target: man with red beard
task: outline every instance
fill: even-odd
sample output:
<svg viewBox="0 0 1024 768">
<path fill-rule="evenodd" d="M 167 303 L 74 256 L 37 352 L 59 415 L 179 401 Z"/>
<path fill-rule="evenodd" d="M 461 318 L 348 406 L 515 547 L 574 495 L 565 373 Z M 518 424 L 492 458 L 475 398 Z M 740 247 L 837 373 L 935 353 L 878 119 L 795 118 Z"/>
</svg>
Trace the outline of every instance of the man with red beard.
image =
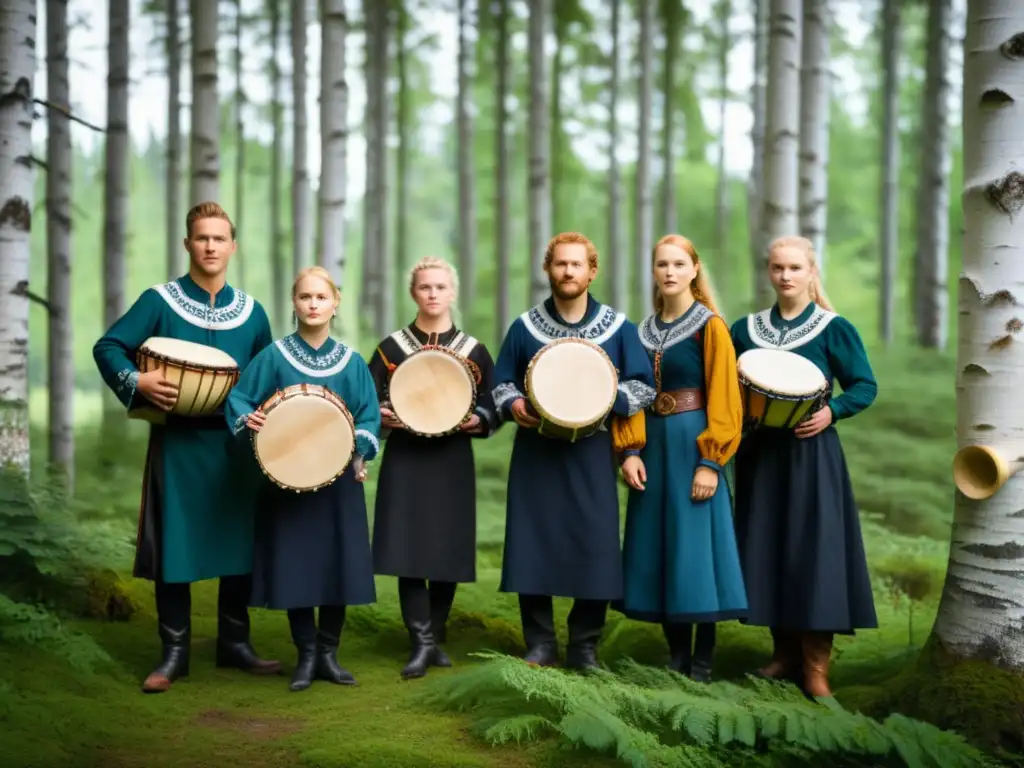
<svg viewBox="0 0 1024 768">
<path fill-rule="evenodd" d="M 527 366 L 542 348 L 559 339 L 580 338 L 598 345 L 607 353 L 618 373 L 618 389 L 611 413 L 626 418 L 648 406 L 655 398 L 653 371 L 636 329 L 624 314 L 593 299 L 587 291 L 598 270 L 598 254 L 593 244 L 580 233 L 562 233 L 548 243 L 544 263 L 553 295 L 512 321 L 496 360 L 494 404 L 503 420 L 514 419 L 519 426 L 515 437 L 508 479 L 506 529 L 500 591 L 518 593 L 527 662 L 547 667 L 558 662 L 552 598 L 557 596 L 575 599 L 568 619 L 569 641 L 564 666 L 581 670 L 598 666 L 596 647 L 600 639 L 609 602 L 623 597 L 616 467 L 610 434 L 605 426 L 590 436 L 571 441 L 538 433 L 539 420 L 524 395 Z"/>
</svg>

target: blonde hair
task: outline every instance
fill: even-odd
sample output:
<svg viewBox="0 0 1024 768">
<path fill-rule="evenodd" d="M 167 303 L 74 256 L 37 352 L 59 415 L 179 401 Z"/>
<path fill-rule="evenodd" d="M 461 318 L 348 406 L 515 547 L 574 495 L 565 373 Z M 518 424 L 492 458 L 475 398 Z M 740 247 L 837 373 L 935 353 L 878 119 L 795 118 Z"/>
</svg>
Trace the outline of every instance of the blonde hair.
<svg viewBox="0 0 1024 768">
<path fill-rule="evenodd" d="M 449 262 L 436 256 L 424 256 L 410 268 L 408 279 L 408 286 L 410 295 L 414 295 L 417 277 L 420 272 L 429 269 L 440 269 L 446 271 L 449 276 L 453 296 L 449 311 L 454 321 L 459 318 L 458 300 L 459 292 L 459 280 L 456 268 Z"/>
<path fill-rule="evenodd" d="M 328 271 L 324 268 L 320 266 L 311 266 L 301 270 L 295 277 L 292 288 L 292 298 L 294 299 L 296 295 L 298 284 L 306 277 L 315 277 L 321 279 L 328 284 L 336 306 L 340 303 L 341 293 L 339 289 Z"/>
<path fill-rule="evenodd" d="M 777 248 L 794 248 L 801 251 L 807 259 L 810 265 L 812 273 L 809 289 L 810 300 L 827 311 L 835 311 L 823 287 L 817 263 L 817 256 L 814 250 L 813 243 L 809 239 L 799 236 L 781 236 L 772 241 L 767 248 L 768 259 Z"/>
<path fill-rule="evenodd" d="M 658 248 L 664 245 L 671 245 L 684 251 L 691 259 L 696 269 L 696 274 L 689 287 L 692 295 L 696 301 L 702 304 L 723 319 L 707 269 L 702 263 L 693 243 L 684 236 L 676 234 L 668 234 L 659 239 L 652 250 L 652 270 Z M 664 299 L 655 283 L 653 290 L 653 302 L 655 314 L 660 313 L 664 307 Z"/>
<path fill-rule="evenodd" d="M 186 234 L 191 237 L 194 223 L 199 220 L 209 218 L 217 218 L 226 221 L 230 227 L 232 241 L 236 239 L 236 228 L 230 217 L 218 203 L 210 201 L 205 201 L 194 206 L 186 213 Z"/>
</svg>

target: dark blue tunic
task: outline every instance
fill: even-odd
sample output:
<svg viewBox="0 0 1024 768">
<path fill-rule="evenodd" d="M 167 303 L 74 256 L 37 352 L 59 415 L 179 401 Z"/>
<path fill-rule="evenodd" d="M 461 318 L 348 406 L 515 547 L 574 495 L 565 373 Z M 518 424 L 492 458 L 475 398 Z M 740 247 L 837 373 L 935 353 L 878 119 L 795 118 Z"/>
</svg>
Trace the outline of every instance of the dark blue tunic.
<svg viewBox="0 0 1024 768">
<path fill-rule="evenodd" d="M 601 431 L 573 443 L 540 435 L 535 429 L 517 428 L 508 477 L 507 511 L 501 592 L 613 601 L 623 595 L 617 488 L 617 470 L 607 423 Z M 510 405 L 525 392 L 524 378 L 529 361 L 548 343 L 566 337 L 582 338 L 597 344 L 607 353 L 618 373 L 619 383 L 613 414 L 631 416 L 654 401 L 653 369 L 635 328 L 621 313 L 590 298 L 582 320 L 570 325 L 559 317 L 551 298 L 512 321 L 496 361 L 494 403 L 502 419 L 511 419 Z"/>
</svg>

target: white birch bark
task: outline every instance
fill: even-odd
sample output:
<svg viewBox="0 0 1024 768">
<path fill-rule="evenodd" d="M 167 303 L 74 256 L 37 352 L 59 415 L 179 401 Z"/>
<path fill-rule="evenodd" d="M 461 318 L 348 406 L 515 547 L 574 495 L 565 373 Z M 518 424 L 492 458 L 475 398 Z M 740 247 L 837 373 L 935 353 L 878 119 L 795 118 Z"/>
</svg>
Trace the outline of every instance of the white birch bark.
<svg viewBox="0 0 1024 768">
<path fill-rule="evenodd" d="M 291 55 L 293 64 L 292 77 L 293 111 L 292 186 L 291 190 L 293 267 L 294 274 L 311 263 L 312 241 L 311 190 L 309 180 L 308 157 L 308 121 L 306 97 L 307 91 L 307 55 L 308 19 L 307 0 L 291 0 Z"/>
<path fill-rule="evenodd" d="M 473 20 L 475 3 L 464 0 L 458 0 L 457 125 L 458 161 L 459 232 L 458 243 L 460 283 L 459 302 L 463 317 L 467 318 L 475 300 L 475 268 L 477 225 L 476 218 L 477 212 L 474 193 L 473 126 L 470 105 L 473 85 L 472 58 L 474 47 L 469 37 Z"/>
<path fill-rule="evenodd" d="M 0 4 L 0 470 L 10 467 L 27 475 L 29 469 L 28 351 L 30 233 L 34 194 L 34 175 L 31 157 L 32 102 L 37 25 L 35 0 L 7 0 Z"/>
<path fill-rule="evenodd" d="M 377 91 L 373 100 L 374 124 L 378 132 L 378 146 L 374 156 L 375 196 L 372 204 L 375 210 L 374 227 L 374 244 L 378 251 L 378 278 L 375 311 L 377 337 L 381 338 L 394 328 L 395 307 L 394 260 L 387 247 L 388 218 L 388 137 L 390 126 L 389 95 L 389 66 L 390 18 L 387 4 L 376 2 L 374 6 L 377 18 L 372 49 L 373 65 L 376 72 L 374 86 Z"/>
<path fill-rule="evenodd" d="M 951 50 L 950 29 L 952 13 L 952 0 L 929 0 L 926 77 L 923 100 L 921 150 L 918 180 L 915 268 L 915 321 L 918 342 L 921 346 L 944 349 L 948 339 L 948 305 L 949 177 L 951 166 L 950 130 L 948 118 L 948 108 L 951 85 L 949 71 Z"/>
<path fill-rule="evenodd" d="M 182 166 L 181 97 L 180 93 L 181 81 L 182 51 L 180 24 L 180 4 L 178 0 L 165 0 L 166 29 L 166 47 L 168 83 L 167 132 L 167 156 L 165 186 L 165 222 L 167 277 L 174 278 L 185 272 L 186 255 L 182 246 L 183 228 L 183 218 L 181 214 Z"/>
<path fill-rule="evenodd" d="M 879 326 L 881 341 L 890 345 L 894 336 L 894 323 L 898 250 L 899 206 L 899 69 L 901 41 L 901 6 L 899 0 L 883 0 L 881 42 L 883 82 L 882 173 L 880 204 L 880 246 Z"/>
<path fill-rule="evenodd" d="M 374 11 L 374 0 L 363 0 L 362 7 L 364 38 L 364 71 L 366 95 L 363 119 L 363 133 L 365 140 L 365 178 L 362 205 L 362 246 L 360 303 L 363 317 L 375 318 L 379 281 L 379 250 L 375 241 L 377 229 L 376 220 L 379 213 L 376 209 L 376 155 L 379 150 L 380 140 L 379 130 L 375 124 L 376 114 L 374 102 L 378 92 L 376 84 L 378 76 L 372 51 L 379 16 Z M 376 333 L 375 321 L 371 321 L 371 326 Z"/>
<path fill-rule="evenodd" d="M 509 0 L 497 0 L 497 62 L 496 165 L 497 169 L 496 190 L 497 284 L 497 298 L 496 349 L 500 345 L 511 322 L 510 293 L 510 271 L 511 249 L 509 182 L 508 99 L 510 84 L 509 28 L 510 22 Z"/>
<path fill-rule="evenodd" d="M 676 222 L 675 167 L 676 163 L 675 148 L 675 122 L 677 81 L 675 76 L 682 35 L 682 9 L 678 0 L 661 4 L 665 34 L 665 51 L 663 60 L 662 107 L 662 160 L 663 172 L 661 202 L 662 233 L 676 232 Z"/>
<path fill-rule="evenodd" d="M 282 219 L 282 186 L 284 129 L 283 124 L 282 80 L 280 60 L 281 27 L 281 0 L 268 0 L 270 20 L 270 60 L 271 92 L 270 105 L 272 129 L 270 166 L 269 215 L 268 228 L 270 269 L 273 295 L 272 299 L 273 327 L 283 333 L 287 324 L 286 295 L 285 260 L 282 251 L 283 230 Z"/>
<path fill-rule="evenodd" d="M 651 157 L 652 129 L 653 59 L 652 41 L 654 30 L 654 0 L 639 0 L 640 33 L 638 39 L 640 43 L 639 59 L 640 69 L 638 103 L 638 155 L 636 169 L 635 190 L 634 249 L 633 258 L 637 260 L 637 269 L 640 279 L 640 316 L 647 316 L 653 310 L 653 277 L 651 268 L 652 232 Z"/>
<path fill-rule="evenodd" d="M 719 35 L 719 56 L 718 60 L 720 93 L 719 98 L 719 120 L 720 128 L 716 192 L 716 270 L 721 288 L 726 287 L 720 283 L 729 275 L 728 235 L 730 212 L 729 180 L 726 168 L 726 133 L 727 109 L 730 98 L 728 85 L 729 63 L 729 55 L 732 43 L 729 26 L 732 13 L 732 0 L 719 0 L 718 15 Z"/>
<path fill-rule="evenodd" d="M 547 243 L 551 237 L 550 176 L 549 90 L 545 49 L 547 28 L 551 10 L 550 0 L 529 0 L 528 43 L 529 89 L 529 117 L 528 140 L 529 166 L 528 197 L 529 250 L 531 265 L 529 299 L 530 307 L 539 303 L 550 293 L 549 281 L 542 267 Z"/>
<path fill-rule="evenodd" d="M 52 109 L 47 112 L 46 232 L 47 253 L 48 348 L 48 459 L 53 470 L 65 479 L 67 491 L 72 492 L 74 477 L 74 421 L 73 406 L 75 386 L 71 304 L 72 230 L 71 207 L 72 179 L 72 148 L 69 117 L 63 112 Z M 48 0 L 46 10 L 47 100 L 66 109 L 70 107 L 67 0 Z"/>
<path fill-rule="evenodd" d="M 608 123 L 609 140 L 608 201 L 608 255 L 610 263 L 612 305 L 623 311 L 628 309 L 629 294 L 628 290 L 629 262 L 627 258 L 623 240 L 622 209 L 623 196 L 621 174 L 618 156 L 620 137 L 618 115 L 621 75 L 621 22 L 622 0 L 611 0 L 611 28 L 612 42 Z"/>
<path fill-rule="evenodd" d="M 762 234 L 761 241 L 765 247 L 774 238 L 785 235 L 794 235 L 799 233 L 798 206 L 798 167 L 800 112 L 800 71 L 802 44 L 802 0 L 770 0 L 768 68 L 766 95 L 766 135 L 764 165 L 764 187 L 760 225 Z M 759 266 L 759 271 L 764 272 L 764 259 L 762 255 Z"/>
<path fill-rule="evenodd" d="M 754 58 L 755 70 L 751 96 L 753 123 L 751 132 L 752 162 L 747 192 L 749 245 L 752 259 L 754 291 L 754 310 L 764 309 L 771 301 L 772 291 L 765 267 L 765 246 L 761 224 L 764 193 L 764 181 L 765 129 L 767 106 L 767 76 L 769 0 L 752 0 L 754 7 Z"/>
<path fill-rule="evenodd" d="M 972 0 L 968 3 L 964 52 L 963 145 L 963 270 L 959 283 L 959 336 L 957 366 L 957 446 L 989 445 L 1011 463 L 1024 455 L 1024 412 L 1018 407 L 1021 376 L 1024 369 L 1021 304 L 1024 300 L 1024 174 L 1024 4 L 1011 0 Z M 947 575 L 934 630 L 946 650 L 959 657 L 980 658 L 1005 668 L 1024 669 L 1024 569 L 1020 568 L 1024 547 L 1024 473 L 1011 477 L 993 497 L 976 502 L 957 492 Z"/>
<path fill-rule="evenodd" d="M 234 0 L 236 10 L 233 59 L 236 90 L 234 107 L 235 131 L 235 193 L 234 210 L 232 216 L 236 231 L 241 236 L 244 218 L 246 151 L 246 142 L 244 108 L 247 101 L 243 84 L 244 69 L 243 62 L 242 34 L 244 19 L 242 0 Z M 245 268 L 246 262 L 245 254 L 236 251 L 231 262 L 237 271 L 238 276 L 237 281 L 239 286 L 246 288 Z"/>
<path fill-rule="evenodd" d="M 191 177 L 188 207 L 207 201 L 217 201 L 219 197 L 220 158 L 219 147 L 220 112 L 218 86 L 217 49 L 219 14 L 217 0 L 190 0 L 192 97 L 190 113 L 191 117 L 190 151 Z"/>
<path fill-rule="evenodd" d="M 830 48 L 831 13 L 828 0 L 803 0 L 802 59 L 800 94 L 799 203 L 800 233 L 814 244 L 819 270 L 824 274 L 827 215 L 830 106 L 831 93 Z"/>
<path fill-rule="evenodd" d="M 395 246 L 394 261 L 397 269 L 404 274 L 411 266 L 408 237 L 409 231 L 410 191 L 411 187 L 410 166 L 412 103 L 412 87 L 409 80 L 409 61 L 414 52 L 410 50 L 410 8 L 400 6 L 396 11 L 397 23 L 395 40 L 398 89 L 396 116 L 396 130 L 398 142 L 396 154 L 396 181 Z"/>
<path fill-rule="evenodd" d="M 321 172 L 318 196 L 320 236 L 319 262 L 331 275 L 343 292 L 347 286 L 346 274 L 345 229 L 347 174 L 346 164 L 348 129 L 347 121 L 348 99 L 348 87 L 346 77 L 346 42 L 348 22 L 344 0 L 324 0 L 321 13 L 320 139 L 321 143 Z M 348 345 L 356 345 L 358 338 L 357 306 L 350 296 L 344 294 L 338 317 L 340 326 L 338 332 Z"/>
</svg>

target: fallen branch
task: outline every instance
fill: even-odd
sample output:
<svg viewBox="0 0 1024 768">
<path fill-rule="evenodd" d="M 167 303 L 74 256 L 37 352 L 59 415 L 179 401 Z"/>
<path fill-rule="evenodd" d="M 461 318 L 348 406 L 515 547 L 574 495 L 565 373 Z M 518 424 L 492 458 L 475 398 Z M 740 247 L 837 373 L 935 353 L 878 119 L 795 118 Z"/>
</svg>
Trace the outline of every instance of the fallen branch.
<svg viewBox="0 0 1024 768">
<path fill-rule="evenodd" d="M 69 109 L 38 98 L 34 98 L 33 102 L 60 113 L 72 121 L 79 123 L 97 132 L 104 132 L 104 129 L 72 114 Z"/>
</svg>

